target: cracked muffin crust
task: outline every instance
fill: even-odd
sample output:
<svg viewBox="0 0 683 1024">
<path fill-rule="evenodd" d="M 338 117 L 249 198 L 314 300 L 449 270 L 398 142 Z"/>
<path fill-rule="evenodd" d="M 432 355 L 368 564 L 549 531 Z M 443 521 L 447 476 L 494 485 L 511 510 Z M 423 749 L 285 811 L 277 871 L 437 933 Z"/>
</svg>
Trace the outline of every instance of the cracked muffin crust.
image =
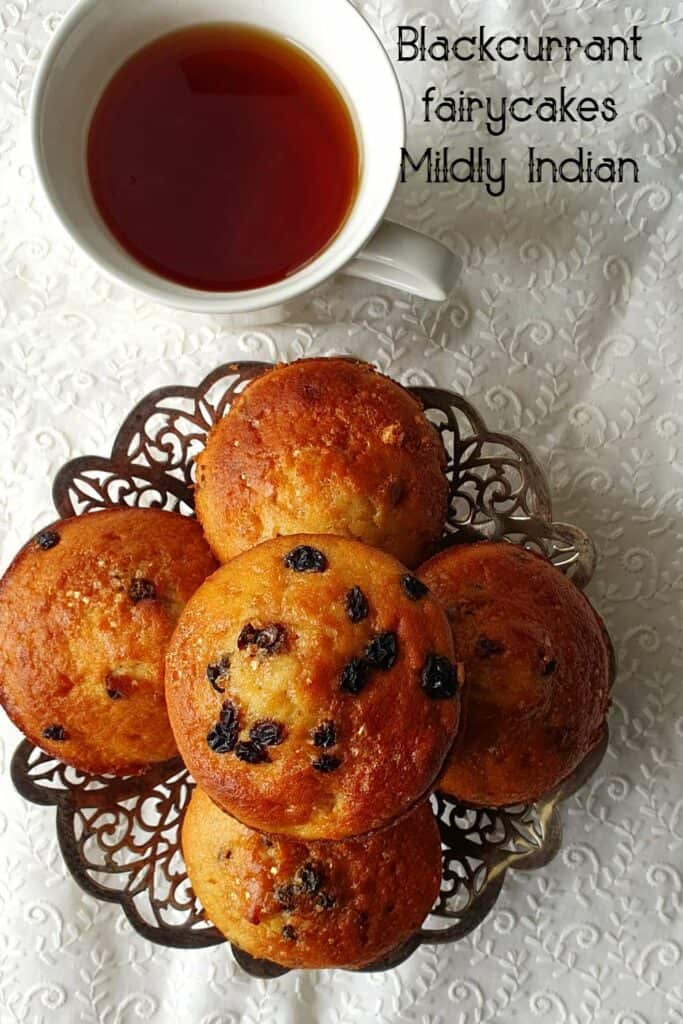
<svg viewBox="0 0 683 1024">
<path fill-rule="evenodd" d="M 21 550 L 0 583 L 0 699 L 11 719 L 32 742 L 59 759 L 89 773 L 134 774 L 177 754 L 165 707 L 163 671 L 166 648 L 183 605 L 216 566 L 197 522 L 177 514 L 153 509 L 115 509 L 63 520 L 43 530 Z"/>
<path fill-rule="evenodd" d="M 408 391 L 367 364 L 343 358 L 317 358 L 279 366 L 253 381 L 211 432 L 205 449 L 197 458 L 196 511 L 210 545 L 222 562 L 261 542 L 283 534 L 312 533 L 348 536 L 390 552 L 411 568 L 432 553 L 445 525 L 448 496 L 445 450 L 438 432 L 427 420 L 419 402 Z"/>
<path fill-rule="evenodd" d="M 463 727 L 438 788 L 464 802 L 486 807 L 534 802 L 566 778 L 600 741 L 608 708 L 611 659 L 609 641 L 602 621 L 582 592 L 546 559 L 508 543 L 483 543 L 454 547 L 437 556 L 420 569 L 419 576 L 444 606 L 453 629 L 457 658 L 464 663 L 467 681 Z"/>
<path fill-rule="evenodd" d="M 200 789 L 194 790 L 182 828 L 182 850 L 192 885 L 210 920 L 235 944 L 252 956 L 295 968 L 358 967 L 371 963 L 398 948 L 419 929 L 438 896 L 441 878 L 441 848 L 438 828 L 428 803 L 422 803 L 400 822 L 379 833 L 342 842 L 307 843 L 253 831 L 220 810 Z"/>
<path fill-rule="evenodd" d="M 407 585 L 408 571 L 391 556 L 345 538 L 302 535 L 268 541 L 223 566 L 198 591 L 183 612 L 167 655 L 166 688 L 169 714 L 180 752 L 194 778 L 216 803 L 252 828 L 310 839 L 340 839 L 379 828 L 409 809 L 434 783 L 454 739 L 458 723 L 460 679 L 454 664 L 450 629 L 443 609 L 423 587 Z"/>
</svg>

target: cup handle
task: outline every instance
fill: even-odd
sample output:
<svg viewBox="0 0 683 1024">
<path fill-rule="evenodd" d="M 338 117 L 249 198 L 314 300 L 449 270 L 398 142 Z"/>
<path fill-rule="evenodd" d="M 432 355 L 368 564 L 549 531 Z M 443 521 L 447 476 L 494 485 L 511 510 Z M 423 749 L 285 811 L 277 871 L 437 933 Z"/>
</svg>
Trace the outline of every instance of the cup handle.
<svg viewBox="0 0 683 1024">
<path fill-rule="evenodd" d="M 462 261 L 444 245 L 421 233 L 385 219 L 370 240 L 356 257 L 342 270 L 345 274 L 384 284 L 433 301 L 442 301 L 446 299 L 457 281 L 462 267 Z"/>
</svg>

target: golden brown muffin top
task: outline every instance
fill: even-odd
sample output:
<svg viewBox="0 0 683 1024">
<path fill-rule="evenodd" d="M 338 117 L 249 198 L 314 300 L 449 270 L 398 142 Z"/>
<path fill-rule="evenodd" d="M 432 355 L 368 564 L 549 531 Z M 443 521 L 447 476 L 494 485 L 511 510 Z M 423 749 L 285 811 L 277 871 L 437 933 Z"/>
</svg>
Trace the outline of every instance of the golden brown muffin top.
<svg viewBox="0 0 683 1024">
<path fill-rule="evenodd" d="M 448 495 L 445 451 L 437 430 L 427 421 L 420 404 L 409 392 L 365 363 L 339 358 L 319 358 L 279 366 L 252 382 L 211 432 L 204 452 L 197 458 L 197 515 L 216 554 L 222 562 L 265 540 L 281 535 L 302 533 L 335 534 L 358 539 L 392 553 L 408 566 L 414 566 L 433 551 L 445 525 Z"/>
<path fill-rule="evenodd" d="M 342 838 L 375 829 L 399 815 L 425 794 L 434 781 L 454 740 L 459 716 L 458 681 L 449 626 L 442 608 L 395 558 L 344 538 L 305 535 L 275 539 L 247 552 L 221 568 L 202 586 L 183 612 L 167 655 L 166 687 L 170 718 L 181 754 L 196 780 L 218 804 L 251 827 L 306 838 Z"/>
<path fill-rule="evenodd" d="M 115 509 L 61 521 L 43 530 L 22 549 L 0 583 L 0 698 L 9 716 L 31 741 L 59 759 L 90 773 L 135 774 L 177 754 L 165 709 L 163 671 L 166 648 L 183 605 L 216 565 L 196 521 L 173 513 L 148 509 Z"/>
<path fill-rule="evenodd" d="M 210 920 L 233 942 L 250 955 L 293 968 L 357 967 L 368 964 L 397 949 L 418 930 L 438 896 L 441 877 L 441 848 L 437 825 L 428 803 L 422 803 L 396 825 L 368 837 L 336 843 L 303 843 L 286 838 L 254 832 L 219 810 L 203 792 L 195 789 L 182 829 L 182 848 L 192 885 Z"/>
<path fill-rule="evenodd" d="M 454 632 L 457 658 L 464 663 L 467 682 L 463 726 L 439 788 L 465 802 L 488 807 L 535 801 L 571 773 L 601 738 L 607 708 L 610 670 L 610 649 L 605 627 L 585 596 L 549 560 L 507 543 L 484 543 L 450 548 L 424 565 L 418 574 L 445 607 Z"/>
</svg>

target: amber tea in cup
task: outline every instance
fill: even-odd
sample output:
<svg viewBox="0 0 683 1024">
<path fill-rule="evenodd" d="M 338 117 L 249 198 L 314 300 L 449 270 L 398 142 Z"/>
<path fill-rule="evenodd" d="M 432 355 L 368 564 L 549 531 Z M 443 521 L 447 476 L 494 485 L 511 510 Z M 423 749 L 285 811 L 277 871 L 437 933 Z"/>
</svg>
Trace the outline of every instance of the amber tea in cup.
<svg viewBox="0 0 683 1024">
<path fill-rule="evenodd" d="M 104 91 L 90 125 L 87 154 L 91 191 L 104 222 L 123 247 L 145 267 L 174 282 L 205 291 L 233 292 L 259 288 L 287 278 L 319 255 L 338 234 L 354 204 L 360 177 L 360 149 L 351 113 L 338 88 L 320 66 L 300 48 L 269 32 L 240 25 L 211 24 L 180 30 L 152 42 L 124 63 Z"/>
</svg>

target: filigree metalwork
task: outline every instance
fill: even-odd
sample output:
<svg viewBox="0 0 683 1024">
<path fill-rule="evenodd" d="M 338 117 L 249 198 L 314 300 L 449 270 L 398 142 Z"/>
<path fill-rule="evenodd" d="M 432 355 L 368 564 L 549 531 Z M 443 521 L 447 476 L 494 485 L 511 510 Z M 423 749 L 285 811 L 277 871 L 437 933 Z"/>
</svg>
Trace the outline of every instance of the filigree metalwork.
<svg viewBox="0 0 683 1024">
<path fill-rule="evenodd" d="M 57 833 L 65 862 L 78 883 L 94 897 L 120 904 L 136 931 L 158 944 L 187 948 L 215 945 L 225 940 L 206 920 L 189 884 L 179 845 L 179 827 L 193 784 L 180 760 L 159 766 L 145 776 L 123 779 L 85 776 L 51 759 L 25 740 L 16 751 L 11 768 L 15 786 L 28 801 L 57 806 Z M 596 563 L 592 541 L 576 527 L 553 522 L 551 502 L 543 474 L 526 447 L 512 437 L 489 431 L 478 413 L 462 396 L 434 388 L 413 388 L 441 434 L 447 452 L 451 499 L 443 546 L 485 539 L 503 539 L 542 552 L 583 587 L 590 580 Z M 212 425 L 220 419 L 247 383 L 268 369 L 268 363 L 230 363 L 215 370 L 199 386 L 158 389 L 138 404 L 120 429 L 110 457 L 81 457 L 65 465 L 55 479 L 53 497 L 62 518 L 119 505 L 173 509 L 190 516 L 193 512 L 193 463 Z M 440 898 L 424 929 L 393 954 L 365 970 L 386 970 L 404 961 L 422 943 L 455 942 L 481 923 L 495 903 L 508 869 L 529 870 L 545 864 L 558 852 L 561 840 L 560 806 L 596 769 L 606 749 L 607 736 L 570 778 L 536 805 L 498 810 L 465 807 L 438 793 L 433 799 L 442 837 L 444 868 Z M 234 950 L 237 961 L 254 976 L 272 979 L 284 970 Z"/>
<path fill-rule="evenodd" d="M 190 886 L 178 844 L 179 825 L 194 785 L 180 759 L 157 766 L 145 775 L 123 778 L 85 775 L 64 765 L 24 740 L 14 754 L 11 769 L 13 782 L 20 794 L 33 803 L 57 806 L 57 836 L 66 864 L 83 889 L 96 898 L 120 904 L 136 930 L 150 940 L 163 945 L 187 948 L 208 946 L 224 941 L 221 934 L 208 924 Z"/>
</svg>

